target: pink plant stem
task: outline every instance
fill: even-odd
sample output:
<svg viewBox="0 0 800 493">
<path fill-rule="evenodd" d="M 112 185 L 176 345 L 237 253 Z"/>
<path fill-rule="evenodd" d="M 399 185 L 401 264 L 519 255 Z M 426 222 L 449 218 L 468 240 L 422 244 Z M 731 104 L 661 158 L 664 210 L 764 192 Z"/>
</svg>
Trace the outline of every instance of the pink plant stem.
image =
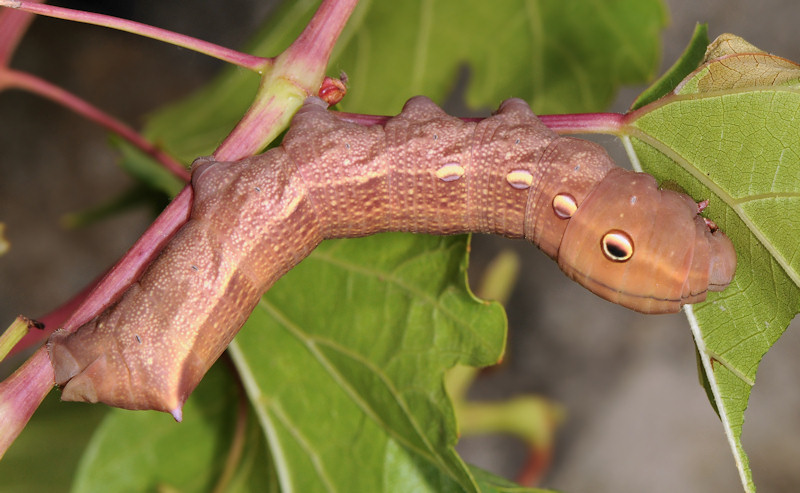
<svg viewBox="0 0 800 493">
<path fill-rule="evenodd" d="M 544 115 L 540 116 L 541 121 L 554 131 L 560 134 L 580 134 L 595 133 L 619 135 L 624 124 L 625 115 L 616 113 L 585 113 L 583 114 L 549 115 Z"/>
<path fill-rule="evenodd" d="M 307 63 L 318 65 L 319 61 L 324 61 L 322 71 L 324 72 L 336 42 L 352 12 L 358 4 L 358 0 L 323 0 L 318 10 L 300 35 L 284 53 L 284 57 L 289 64 L 297 63 L 301 65 Z"/>
<path fill-rule="evenodd" d="M 237 125 L 214 153 L 215 159 L 222 161 L 238 160 L 255 154 L 275 138 L 288 122 L 292 114 L 299 104 L 292 105 L 287 104 L 285 93 L 281 93 L 281 85 L 293 86 L 306 96 L 316 95 L 323 79 L 330 55 L 336 42 L 350 15 L 357 4 L 359 0 L 324 0 L 313 17 L 298 38 L 280 55 L 276 58 L 271 76 L 262 78 L 262 85 L 254 102 Z"/>
<path fill-rule="evenodd" d="M 32 14 L 9 9 L 3 9 L 0 13 L 0 67 L 8 66 L 10 60 L 25 32 L 33 19 Z"/>
<path fill-rule="evenodd" d="M 78 114 L 117 134 L 160 162 L 171 172 L 183 181 L 189 181 L 190 175 L 182 164 L 143 138 L 133 129 L 87 102 L 68 92 L 42 79 L 27 73 L 9 69 L 4 71 L 0 68 L 0 89 L 15 88 L 26 90 L 44 97 L 72 110 Z"/>
<path fill-rule="evenodd" d="M 382 115 L 371 115 L 354 113 L 340 112 L 333 112 L 339 120 L 366 126 L 379 125 L 383 125 L 391 117 Z"/>
<path fill-rule="evenodd" d="M 9 377 L 0 383 L 0 459 L 23 429 L 43 399 L 54 386 L 54 371 L 47 352 L 46 347 L 42 346 L 18 369 Z"/>
<path fill-rule="evenodd" d="M 101 26 L 123 31 L 158 40 L 195 51 L 256 72 L 261 72 L 272 63 L 271 59 L 247 54 L 188 36 L 136 22 L 105 15 L 40 4 L 30 1 L 0 0 L 0 6 L 15 8 L 28 12 L 61 19 Z"/>
<path fill-rule="evenodd" d="M 626 115 L 614 113 L 587 113 L 583 114 L 547 115 L 540 116 L 541 121 L 552 130 L 560 134 L 583 134 L 594 133 L 619 135 L 625 123 Z M 341 120 L 362 125 L 382 125 L 388 120 L 389 116 L 359 114 L 355 113 L 338 112 L 334 114 Z M 484 118 L 462 118 L 462 120 L 470 122 L 478 122 Z"/>
</svg>

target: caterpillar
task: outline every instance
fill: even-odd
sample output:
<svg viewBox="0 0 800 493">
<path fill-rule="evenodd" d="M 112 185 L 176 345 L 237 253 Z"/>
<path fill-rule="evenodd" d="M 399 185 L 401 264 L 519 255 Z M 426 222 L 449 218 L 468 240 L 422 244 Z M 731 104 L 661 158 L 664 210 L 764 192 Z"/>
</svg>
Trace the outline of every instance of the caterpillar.
<svg viewBox="0 0 800 493">
<path fill-rule="evenodd" d="M 152 409 L 169 412 L 179 421 L 184 401 L 236 334 L 265 291 L 325 239 L 363 236 L 385 231 L 404 231 L 445 235 L 477 231 L 530 240 L 555 260 L 567 275 L 605 299 L 645 313 L 676 312 L 683 304 L 704 301 L 708 290 L 723 290 L 732 279 L 737 259 L 731 241 L 699 216 L 698 204 L 685 194 L 659 189 L 654 178 L 617 167 L 601 146 L 584 140 L 557 136 L 541 122 L 522 99 L 508 99 L 493 116 L 476 123 L 451 117 L 426 97 L 409 99 L 400 114 L 389 119 L 384 126 L 363 126 L 339 120 L 320 100 L 309 99 L 297 113 L 281 146 L 238 162 L 219 162 L 203 157 L 193 163 L 192 185 L 195 193 L 190 218 L 138 280 L 97 317 L 70 334 L 57 330 L 49 341 L 49 352 L 63 400 L 99 402 L 130 409 Z"/>
</svg>

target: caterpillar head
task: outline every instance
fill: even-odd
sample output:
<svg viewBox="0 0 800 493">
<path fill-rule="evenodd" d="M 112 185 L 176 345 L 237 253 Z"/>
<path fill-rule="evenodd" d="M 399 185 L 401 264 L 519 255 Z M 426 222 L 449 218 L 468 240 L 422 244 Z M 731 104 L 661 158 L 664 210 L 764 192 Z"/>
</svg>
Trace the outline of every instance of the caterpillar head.
<svg viewBox="0 0 800 493">
<path fill-rule="evenodd" d="M 654 177 L 617 168 L 610 171 L 581 203 L 571 203 L 568 196 L 557 194 L 553 203 L 554 210 L 568 221 L 558 252 L 558 264 L 569 276 L 605 299 L 644 313 L 662 313 L 677 312 L 682 305 L 703 301 L 708 291 L 722 291 L 731 281 L 735 272 L 736 255 L 732 242 L 721 232 L 712 227 L 698 214 L 698 204 L 685 194 L 659 189 Z"/>
</svg>

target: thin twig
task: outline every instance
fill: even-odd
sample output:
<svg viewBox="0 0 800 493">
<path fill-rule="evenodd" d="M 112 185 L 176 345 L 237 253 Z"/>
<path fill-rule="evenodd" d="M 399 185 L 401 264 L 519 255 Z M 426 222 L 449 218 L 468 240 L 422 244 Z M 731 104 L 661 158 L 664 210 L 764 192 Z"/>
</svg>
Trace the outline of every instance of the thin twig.
<svg viewBox="0 0 800 493">
<path fill-rule="evenodd" d="M 275 138 L 289 123 L 291 117 L 306 97 L 317 94 L 323 79 L 334 45 L 359 0 L 323 0 L 313 17 L 298 38 L 282 53 L 275 60 L 272 70 L 262 80 L 261 86 L 251 106 L 240 121 L 213 154 L 218 161 L 231 161 L 254 155 Z"/>
<path fill-rule="evenodd" d="M 106 15 L 52 6 L 29 1 L 0 0 L 0 6 L 13 8 L 40 15 L 106 27 L 135 34 L 192 50 L 256 72 L 261 73 L 273 63 L 272 59 L 247 54 L 189 36 L 137 22 Z"/>
<path fill-rule="evenodd" d="M 618 135 L 623 125 L 625 115 L 617 113 L 585 113 L 581 114 L 551 115 L 541 115 L 540 118 L 543 123 L 556 132 L 560 134 L 586 134 L 590 133 L 611 134 Z"/>
</svg>

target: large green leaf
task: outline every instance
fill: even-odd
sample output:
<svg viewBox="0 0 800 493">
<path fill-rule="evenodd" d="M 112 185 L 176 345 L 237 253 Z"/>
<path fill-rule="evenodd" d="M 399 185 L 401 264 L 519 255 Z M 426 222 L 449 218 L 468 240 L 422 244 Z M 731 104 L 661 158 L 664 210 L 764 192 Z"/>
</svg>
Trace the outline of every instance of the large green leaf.
<svg viewBox="0 0 800 493">
<path fill-rule="evenodd" d="M 86 449 L 92 433 L 109 411 L 108 407 L 73 403 L 60 403 L 57 393 L 51 392 L 39 407 L 23 433 L 19 436 L 0 462 L 0 475 L 3 493 L 26 493 L 34 491 L 45 491 L 49 493 L 68 492 L 79 460 Z"/>
<path fill-rule="evenodd" d="M 628 132 L 635 155 L 645 170 L 660 178 L 678 181 L 693 197 L 711 199 L 708 214 L 735 243 L 738 259 L 735 280 L 723 293 L 710 293 L 708 301 L 688 310 L 703 368 L 703 375 L 734 450 L 745 488 L 755 489 L 740 441 L 743 416 L 761 358 L 776 341 L 800 308 L 800 126 L 798 78 L 800 66 L 762 52 L 736 38 L 726 37 L 712 44 L 708 61 L 691 75 L 668 96 L 630 115 Z"/>
<path fill-rule="evenodd" d="M 452 449 L 457 437 L 453 414 L 441 380 L 444 370 L 458 362 L 476 365 L 495 363 L 503 351 L 504 317 L 501 306 L 475 300 L 462 282 L 467 259 L 462 254 L 466 237 L 432 237 L 392 234 L 352 241 L 327 242 L 267 294 L 231 348 L 255 413 L 237 414 L 237 382 L 217 364 L 186 403 L 181 425 L 160 413 L 113 410 L 95 435 L 79 470 L 73 491 L 177 489 L 181 491 L 207 491 L 218 485 L 226 467 L 234 469 L 224 491 L 418 491 L 545 492 L 518 486 L 474 468 L 466 468 Z M 242 419 L 247 420 L 239 445 L 234 437 Z M 366 263 L 360 242 L 377 254 Z M 371 249 L 369 244 L 384 245 L 387 239 L 393 248 Z M 230 460 L 238 447 L 238 459 Z M 344 296 L 330 296 L 331 290 Z"/>
<path fill-rule="evenodd" d="M 184 406 L 184 422 L 178 425 L 170 416 L 154 412 L 138 412 L 115 409 L 109 414 L 95 434 L 77 472 L 72 491 L 79 492 L 114 491 L 158 491 L 206 492 L 213 490 L 231 492 L 270 492 L 278 489 L 260 428 L 247 403 L 238 398 L 237 391 L 243 392 L 228 369 L 219 364 L 213 367 Z"/>
<path fill-rule="evenodd" d="M 498 362 L 504 347 L 504 316 L 500 305 L 480 303 L 470 295 L 464 282 L 466 237 L 433 237 L 392 234 L 353 241 L 327 242 L 269 291 L 234 343 L 232 353 L 269 440 L 272 453 L 280 463 L 281 484 L 289 491 L 366 491 L 409 490 L 409 483 L 400 481 L 401 475 L 412 479 L 413 491 L 437 491 L 478 490 L 473 479 L 453 449 L 457 435 L 453 412 L 442 381 L 444 371 L 458 362 L 482 366 Z M 364 252 L 373 252 L 365 263 Z"/>
<path fill-rule="evenodd" d="M 459 70 L 465 66 L 471 71 L 466 101 L 473 107 L 494 108 L 500 100 L 513 95 L 532 102 L 537 113 L 547 113 L 604 110 L 612 101 L 620 84 L 639 82 L 653 76 L 658 67 L 661 46 L 659 34 L 666 21 L 666 12 L 661 2 L 650 0 L 617 0 L 613 1 L 573 0 L 566 2 L 531 2 L 520 0 L 497 2 L 481 0 L 440 0 L 432 2 L 363 2 L 366 12 L 350 25 L 353 30 L 334 66 L 350 74 L 353 91 L 343 103 L 347 110 L 396 113 L 407 98 L 417 94 L 424 94 L 436 100 L 443 100 L 453 88 Z"/>
</svg>

